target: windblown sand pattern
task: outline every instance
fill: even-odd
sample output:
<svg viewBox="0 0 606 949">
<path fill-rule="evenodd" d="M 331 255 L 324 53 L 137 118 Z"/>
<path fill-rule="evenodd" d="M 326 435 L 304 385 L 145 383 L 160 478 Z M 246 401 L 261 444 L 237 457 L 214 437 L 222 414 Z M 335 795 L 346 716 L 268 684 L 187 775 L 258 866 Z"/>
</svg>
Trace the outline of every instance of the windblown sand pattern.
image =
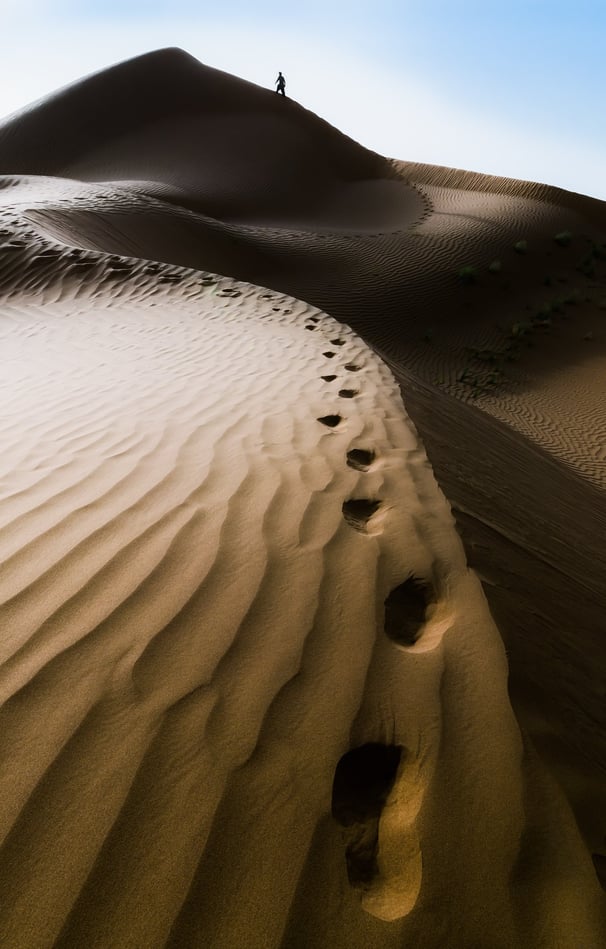
<svg viewBox="0 0 606 949">
<path fill-rule="evenodd" d="M 387 163 L 293 106 L 230 77 L 203 69 L 182 55 L 162 52 L 92 78 L 0 129 L 0 196 L 0 330 L 2 341 L 0 548 L 1 657 L 0 944 L 17 949 L 151 949 L 155 947 L 395 949 L 600 949 L 606 938 L 603 897 L 591 858 L 564 797 L 521 732 L 508 698 L 506 652 L 390 368 L 355 331 L 361 330 L 403 379 L 412 366 L 411 399 L 434 448 L 454 434 L 451 465 L 437 465 L 460 509 L 474 484 L 473 408 L 423 380 L 447 357 L 421 357 L 422 341 L 411 342 L 420 300 L 451 293 L 450 275 L 471 252 L 510 240 L 518 227 L 576 226 L 585 207 L 551 210 L 540 187 L 482 186 L 438 170 L 406 181 Z M 566 710 L 580 721 L 584 753 L 603 747 L 598 703 L 579 708 L 579 683 L 590 679 L 593 647 L 567 665 L 561 656 L 536 676 L 549 699 L 562 694 L 563 667 L 574 685 Z M 241 109 L 242 98 L 266 115 L 262 125 L 242 119 L 259 152 L 246 170 L 221 165 L 234 151 L 234 125 L 215 113 Z M 170 82 L 159 81 L 151 116 L 134 101 L 161 63 L 187 88 L 176 123 Z M 503 528 L 508 503 L 483 480 L 475 514 L 483 530 Z M 112 119 L 87 120 L 88 95 L 115 97 L 126 76 L 128 93 Z M 69 116 L 79 133 L 45 151 L 30 144 Z M 502 465 L 500 425 L 483 412 L 487 465 Z M 511 543 L 518 543 L 534 496 L 524 483 Z M 278 141 L 298 161 L 275 192 Z M 195 146 L 177 168 L 174 149 L 177 132 Z M 211 113 L 215 138 L 201 138 L 197 109 Z M 563 556 L 560 563 L 579 589 L 587 577 Z M 538 671 L 546 651 L 537 637 L 527 648 Z M 524 548 L 549 565 L 555 546 Z M 452 330 L 466 346 L 481 322 Z M 320 296 L 339 315 L 343 323 L 314 306 Z M 552 632 L 556 654 L 567 635 L 567 626 Z M 597 597 L 599 564 L 588 583 Z M 507 429 L 522 460 L 522 440 Z M 428 413 L 432 397 L 444 412 Z M 582 829 L 593 841 L 597 823 Z"/>
</svg>

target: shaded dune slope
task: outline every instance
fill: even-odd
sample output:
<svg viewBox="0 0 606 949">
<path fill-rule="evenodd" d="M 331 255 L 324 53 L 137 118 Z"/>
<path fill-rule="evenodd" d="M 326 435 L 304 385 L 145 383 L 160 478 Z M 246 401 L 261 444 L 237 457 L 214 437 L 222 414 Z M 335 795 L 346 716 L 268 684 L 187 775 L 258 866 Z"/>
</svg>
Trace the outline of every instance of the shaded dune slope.
<svg viewBox="0 0 606 949">
<path fill-rule="evenodd" d="M 596 848 L 606 831 L 598 808 L 606 759 L 599 630 L 606 566 L 589 524 L 604 520 L 601 407 L 574 426 L 574 408 L 552 395 L 555 370 L 586 371 L 577 341 L 579 319 L 597 326 L 603 281 L 601 257 L 579 272 L 579 258 L 601 243 L 604 205 L 541 186 L 386 160 L 367 151 L 295 104 L 168 49 L 116 67 L 61 92 L 0 125 L 0 275 L 11 372 L 6 381 L 4 611 L 11 632 L 3 668 L 5 749 L 20 749 L 7 772 L 1 870 L 6 896 L 2 925 L 8 945 L 37 946 L 269 946 L 576 947 L 581 931 L 589 949 L 603 945 L 596 879 L 565 807 L 519 736 L 505 693 L 506 666 L 499 641 L 385 361 L 398 379 L 446 495 L 457 508 L 463 537 L 507 642 L 515 710 L 566 787 L 587 840 Z M 458 382 L 472 349 L 499 350 L 511 324 L 539 308 L 558 283 L 578 293 L 573 318 L 559 324 L 549 359 L 524 348 L 498 390 Z M 376 803 L 330 799 L 339 758 L 367 744 L 403 749 Z M 389 595 L 415 575 L 435 587 L 424 643 L 394 643 L 383 631 Z M 408 586 L 392 602 L 401 626 L 415 625 L 418 591 Z M 209 269 L 274 289 L 266 291 L 200 273 Z M 472 286 L 462 286 L 457 271 L 471 263 L 480 271 Z M 567 542 L 576 528 L 584 557 L 575 559 Z M 570 409 L 565 445 L 556 438 L 560 419 Z M 598 329 L 591 357 L 600 365 L 602 343 Z M 574 235 L 565 247 L 552 239 L 564 230 Z"/>
<path fill-rule="evenodd" d="M 406 405 L 422 435 L 436 477 L 453 507 L 469 562 L 483 581 L 484 591 L 505 642 L 510 669 L 510 688 L 515 711 L 565 788 L 593 851 L 602 851 L 604 836 L 602 809 L 606 764 L 606 725 L 602 682 L 606 596 L 606 561 L 602 540 L 606 526 L 606 501 L 602 490 L 589 484 L 570 467 L 471 405 L 462 405 L 401 370 L 397 373 L 406 396 Z"/>
</svg>

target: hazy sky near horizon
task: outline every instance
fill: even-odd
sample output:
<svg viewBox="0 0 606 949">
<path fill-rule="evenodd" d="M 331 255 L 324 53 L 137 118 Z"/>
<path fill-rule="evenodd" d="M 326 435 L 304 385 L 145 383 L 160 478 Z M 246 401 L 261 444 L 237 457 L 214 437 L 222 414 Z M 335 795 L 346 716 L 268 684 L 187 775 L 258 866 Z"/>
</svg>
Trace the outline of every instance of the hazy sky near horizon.
<svg viewBox="0 0 606 949">
<path fill-rule="evenodd" d="M 72 81 L 124 59 L 164 46 L 180 46 L 203 62 L 272 88 L 279 68 L 286 74 L 289 95 L 368 147 L 389 156 L 545 182 L 606 199 L 606 129 L 601 100 L 606 84 L 606 0 L 488 0 L 482 3 L 477 0 L 307 0 L 302 3 L 184 0 L 0 0 L 4 48 L 0 60 L 0 116 L 10 113 Z"/>
</svg>

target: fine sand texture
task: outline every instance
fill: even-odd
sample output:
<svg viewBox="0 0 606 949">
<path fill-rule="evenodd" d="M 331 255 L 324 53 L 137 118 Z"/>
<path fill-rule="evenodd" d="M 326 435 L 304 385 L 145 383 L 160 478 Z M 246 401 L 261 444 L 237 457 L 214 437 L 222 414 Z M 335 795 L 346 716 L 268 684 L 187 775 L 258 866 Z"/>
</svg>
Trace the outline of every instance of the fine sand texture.
<svg viewBox="0 0 606 949">
<path fill-rule="evenodd" d="M 0 664 L 0 945 L 16 949 L 240 949 L 601 949 L 606 943 L 604 897 L 606 726 L 604 631 L 606 608 L 605 501 L 606 209 L 602 203 L 545 186 L 384 159 L 348 139 L 294 102 L 205 66 L 178 50 L 162 50 L 83 80 L 0 124 L 0 333 L 2 340 L 0 612 L 4 619 Z"/>
</svg>

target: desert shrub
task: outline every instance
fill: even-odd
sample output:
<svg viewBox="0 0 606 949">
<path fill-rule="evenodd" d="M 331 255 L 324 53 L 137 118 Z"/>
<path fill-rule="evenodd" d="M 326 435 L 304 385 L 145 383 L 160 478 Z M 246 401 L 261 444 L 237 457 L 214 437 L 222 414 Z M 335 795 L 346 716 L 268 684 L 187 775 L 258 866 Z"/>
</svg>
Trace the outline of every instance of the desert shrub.
<svg viewBox="0 0 606 949">
<path fill-rule="evenodd" d="M 563 302 L 568 305 L 577 305 L 581 301 L 582 297 L 581 292 L 577 289 L 575 289 L 563 299 Z"/>
<path fill-rule="evenodd" d="M 561 232 L 560 232 L 554 236 L 554 240 L 559 246 L 563 247 L 567 247 L 571 242 L 573 234 L 566 230 Z"/>
<path fill-rule="evenodd" d="M 591 252 L 580 260 L 576 267 L 576 270 L 591 278 L 595 277 L 596 272 L 593 252 Z"/>
<path fill-rule="evenodd" d="M 525 240 L 520 240 L 514 244 L 514 249 L 516 253 L 521 254 L 525 254 L 528 249 L 528 242 Z"/>
<path fill-rule="evenodd" d="M 532 329 L 532 325 L 528 322 L 524 321 L 518 321 L 513 323 L 510 329 L 510 337 L 514 339 L 518 339 L 523 337 L 527 335 Z"/>
<path fill-rule="evenodd" d="M 473 358 L 482 362 L 491 363 L 496 363 L 499 359 L 501 355 L 498 351 L 489 349 L 470 349 L 470 352 Z"/>
<path fill-rule="evenodd" d="M 458 275 L 460 282 L 465 285 L 468 285 L 476 283 L 478 276 L 478 272 L 476 267 L 469 265 L 460 269 Z"/>
<path fill-rule="evenodd" d="M 467 367 L 466 367 L 457 375 L 456 380 L 461 383 L 466 382 L 471 382 L 471 384 L 476 384 L 477 380 L 475 376 L 472 378 L 471 370 Z"/>
<path fill-rule="evenodd" d="M 503 372 L 499 369 L 494 369 L 487 375 L 485 380 L 485 384 L 489 386 L 495 386 L 502 382 L 503 378 Z"/>
</svg>

